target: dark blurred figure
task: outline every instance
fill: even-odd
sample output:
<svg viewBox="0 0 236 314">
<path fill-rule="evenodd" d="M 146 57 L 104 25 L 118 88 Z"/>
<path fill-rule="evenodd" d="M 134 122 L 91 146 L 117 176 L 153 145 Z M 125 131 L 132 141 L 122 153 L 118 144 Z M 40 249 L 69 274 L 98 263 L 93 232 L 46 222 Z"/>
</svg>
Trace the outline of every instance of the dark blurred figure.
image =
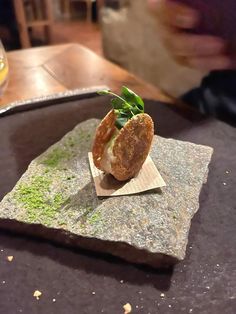
<svg viewBox="0 0 236 314">
<path fill-rule="evenodd" d="M 9 0 L 0 0 L 0 37 L 4 45 L 6 50 L 9 50 L 16 49 L 20 48 L 20 43 L 19 36 L 16 19 L 14 12 L 14 10 L 13 1 Z"/>
<path fill-rule="evenodd" d="M 195 34 L 191 32 L 200 22 L 201 17 L 199 12 L 188 6 L 180 3 L 168 0 L 147 0 L 153 13 L 155 13 L 162 27 L 160 33 L 164 44 L 174 59 L 181 64 L 193 68 L 204 70 L 210 74 L 204 78 L 200 86 L 190 91 L 182 97 L 185 102 L 193 106 L 204 114 L 211 115 L 228 123 L 236 127 L 236 73 L 235 69 L 236 57 L 227 55 L 226 50 L 227 43 L 222 38 L 205 34 Z"/>
</svg>

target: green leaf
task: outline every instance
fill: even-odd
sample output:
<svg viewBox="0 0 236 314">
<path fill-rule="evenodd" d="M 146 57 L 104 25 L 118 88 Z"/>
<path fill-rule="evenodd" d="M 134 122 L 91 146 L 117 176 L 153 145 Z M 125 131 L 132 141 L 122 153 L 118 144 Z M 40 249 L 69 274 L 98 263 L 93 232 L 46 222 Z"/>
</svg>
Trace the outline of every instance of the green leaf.
<svg viewBox="0 0 236 314">
<path fill-rule="evenodd" d="M 133 116 L 144 112 L 144 103 L 141 97 L 140 97 L 128 88 L 124 86 L 123 85 L 121 96 L 117 95 L 114 93 L 108 90 L 103 90 L 98 92 L 99 95 L 111 95 L 115 97 L 116 98 L 112 98 L 111 103 L 113 108 L 114 108 L 117 118 L 116 122 L 116 126 L 119 130 L 120 129 L 126 124 L 128 120 L 132 118 Z"/>
<path fill-rule="evenodd" d="M 136 94 L 128 88 L 124 86 L 123 85 L 122 90 L 121 97 L 125 99 L 127 102 L 133 106 L 135 106 L 142 112 L 144 112 L 144 103 L 141 97 Z"/>
<path fill-rule="evenodd" d="M 118 117 L 115 124 L 118 129 L 122 129 L 127 122 L 128 122 L 129 118 L 130 117 Z"/>
<path fill-rule="evenodd" d="M 114 109 L 122 109 L 123 107 L 124 101 L 120 100 L 122 99 L 117 98 L 113 98 L 111 101 L 111 103 Z"/>
</svg>

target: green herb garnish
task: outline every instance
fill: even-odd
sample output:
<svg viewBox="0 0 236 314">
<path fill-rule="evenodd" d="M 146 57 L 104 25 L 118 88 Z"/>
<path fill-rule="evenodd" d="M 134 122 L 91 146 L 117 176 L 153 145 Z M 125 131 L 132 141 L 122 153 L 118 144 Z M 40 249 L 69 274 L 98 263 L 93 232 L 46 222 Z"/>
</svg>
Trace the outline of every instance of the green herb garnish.
<svg viewBox="0 0 236 314">
<path fill-rule="evenodd" d="M 121 96 L 119 96 L 109 90 L 103 90 L 98 92 L 99 95 L 111 95 L 115 97 L 116 98 L 112 98 L 111 103 L 115 111 L 117 118 L 116 122 L 116 126 L 119 130 L 120 129 L 125 125 L 127 121 L 137 114 L 144 113 L 144 103 L 141 97 L 136 94 L 128 88 L 124 86 L 123 85 L 121 92 Z"/>
</svg>

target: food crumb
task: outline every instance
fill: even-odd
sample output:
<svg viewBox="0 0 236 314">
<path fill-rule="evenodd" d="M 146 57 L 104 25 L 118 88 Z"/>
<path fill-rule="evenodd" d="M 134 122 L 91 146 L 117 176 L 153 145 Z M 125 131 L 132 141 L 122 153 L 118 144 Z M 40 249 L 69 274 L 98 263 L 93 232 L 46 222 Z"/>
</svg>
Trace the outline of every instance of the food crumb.
<svg viewBox="0 0 236 314">
<path fill-rule="evenodd" d="M 5 250 L 1 249 L 1 253 L 2 252 Z"/>
<path fill-rule="evenodd" d="M 215 265 L 218 267 L 221 265 L 217 264 Z"/>
<path fill-rule="evenodd" d="M 226 186 L 228 184 L 225 182 L 223 182 L 223 185 Z"/>
<path fill-rule="evenodd" d="M 128 314 L 131 313 L 132 309 L 131 305 L 128 303 L 124 305 L 123 308 L 125 312 L 124 313 L 124 314 Z"/>
<path fill-rule="evenodd" d="M 4 280 L 1 282 L 4 284 L 7 282 Z"/>
<path fill-rule="evenodd" d="M 41 296 L 42 294 L 43 293 L 38 290 L 35 290 L 33 295 L 38 301 Z"/>
<path fill-rule="evenodd" d="M 93 290 L 92 294 L 95 295 L 96 294 Z"/>
<path fill-rule="evenodd" d="M 124 282 L 124 280 L 120 280 L 120 283 L 123 284 Z"/>
<path fill-rule="evenodd" d="M 166 294 L 162 293 L 160 294 L 161 298 L 164 298 L 166 296 L 164 295 Z"/>
<path fill-rule="evenodd" d="M 192 313 L 193 309 L 191 309 L 190 308 L 189 313 Z"/>
<path fill-rule="evenodd" d="M 211 288 L 209 286 L 205 286 L 207 287 L 205 288 L 209 290 Z"/>
<path fill-rule="evenodd" d="M 7 259 L 10 263 L 12 261 L 14 257 L 12 256 L 7 256 Z"/>
<path fill-rule="evenodd" d="M 56 299 L 55 298 L 51 301 L 56 302 Z"/>
<path fill-rule="evenodd" d="M 136 305 L 137 310 L 138 309 L 138 305 Z"/>
<path fill-rule="evenodd" d="M 229 174 L 229 171 L 227 169 L 226 174 Z"/>
<path fill-rule="evenodd" d="M 173 307 L 170 305 L 169 305 L 168 304 L 169 308 Z"/>
</svg>

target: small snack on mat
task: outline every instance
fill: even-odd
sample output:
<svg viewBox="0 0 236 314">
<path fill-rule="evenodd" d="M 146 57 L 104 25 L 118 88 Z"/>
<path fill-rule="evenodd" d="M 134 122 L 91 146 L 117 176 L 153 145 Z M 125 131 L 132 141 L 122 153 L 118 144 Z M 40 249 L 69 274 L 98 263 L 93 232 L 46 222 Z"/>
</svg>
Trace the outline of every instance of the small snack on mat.
<svg viewBox="0 0 236 314">
<path fill-rule="evenodd" d="M 131 307 L 130 303 L 128 303 L 123 306 L 124 312 L 124 314 L 130 314 L 132 311 L 132 305 Z"/>
<path fill-rule="evenodd" d="M 12 262 L 14 257 L 12 256 L 7 256 L 7 260 L 10 262 Z"/>
<path fill-rule="evenodd" d="M 144 113 L 144 104 L 142 99 L 128 88 L 124 87 L 122 89 L 121 97 L 109 91 L 102 91 L 98 93 L 104 95 L 110 94 L 116 97 L 111 100 L 113 108 L 105 117 L 97 128 L 92 151 L 94 164 L 99 169 L 114 176 L 118 181 L 125 181 L 132 178 L 138 173 L 146 159 L 150 150 L 154 134 L 154 124 L 152 119 L 148 114 Z"/>
<path fill-rule="evenodd" d="M 38 301 L 41 296 L 42 296 L 42 292 L 38 290 L 35 290 L 33 294 L 34 298 L 35 297 Z"/>
</svg>

